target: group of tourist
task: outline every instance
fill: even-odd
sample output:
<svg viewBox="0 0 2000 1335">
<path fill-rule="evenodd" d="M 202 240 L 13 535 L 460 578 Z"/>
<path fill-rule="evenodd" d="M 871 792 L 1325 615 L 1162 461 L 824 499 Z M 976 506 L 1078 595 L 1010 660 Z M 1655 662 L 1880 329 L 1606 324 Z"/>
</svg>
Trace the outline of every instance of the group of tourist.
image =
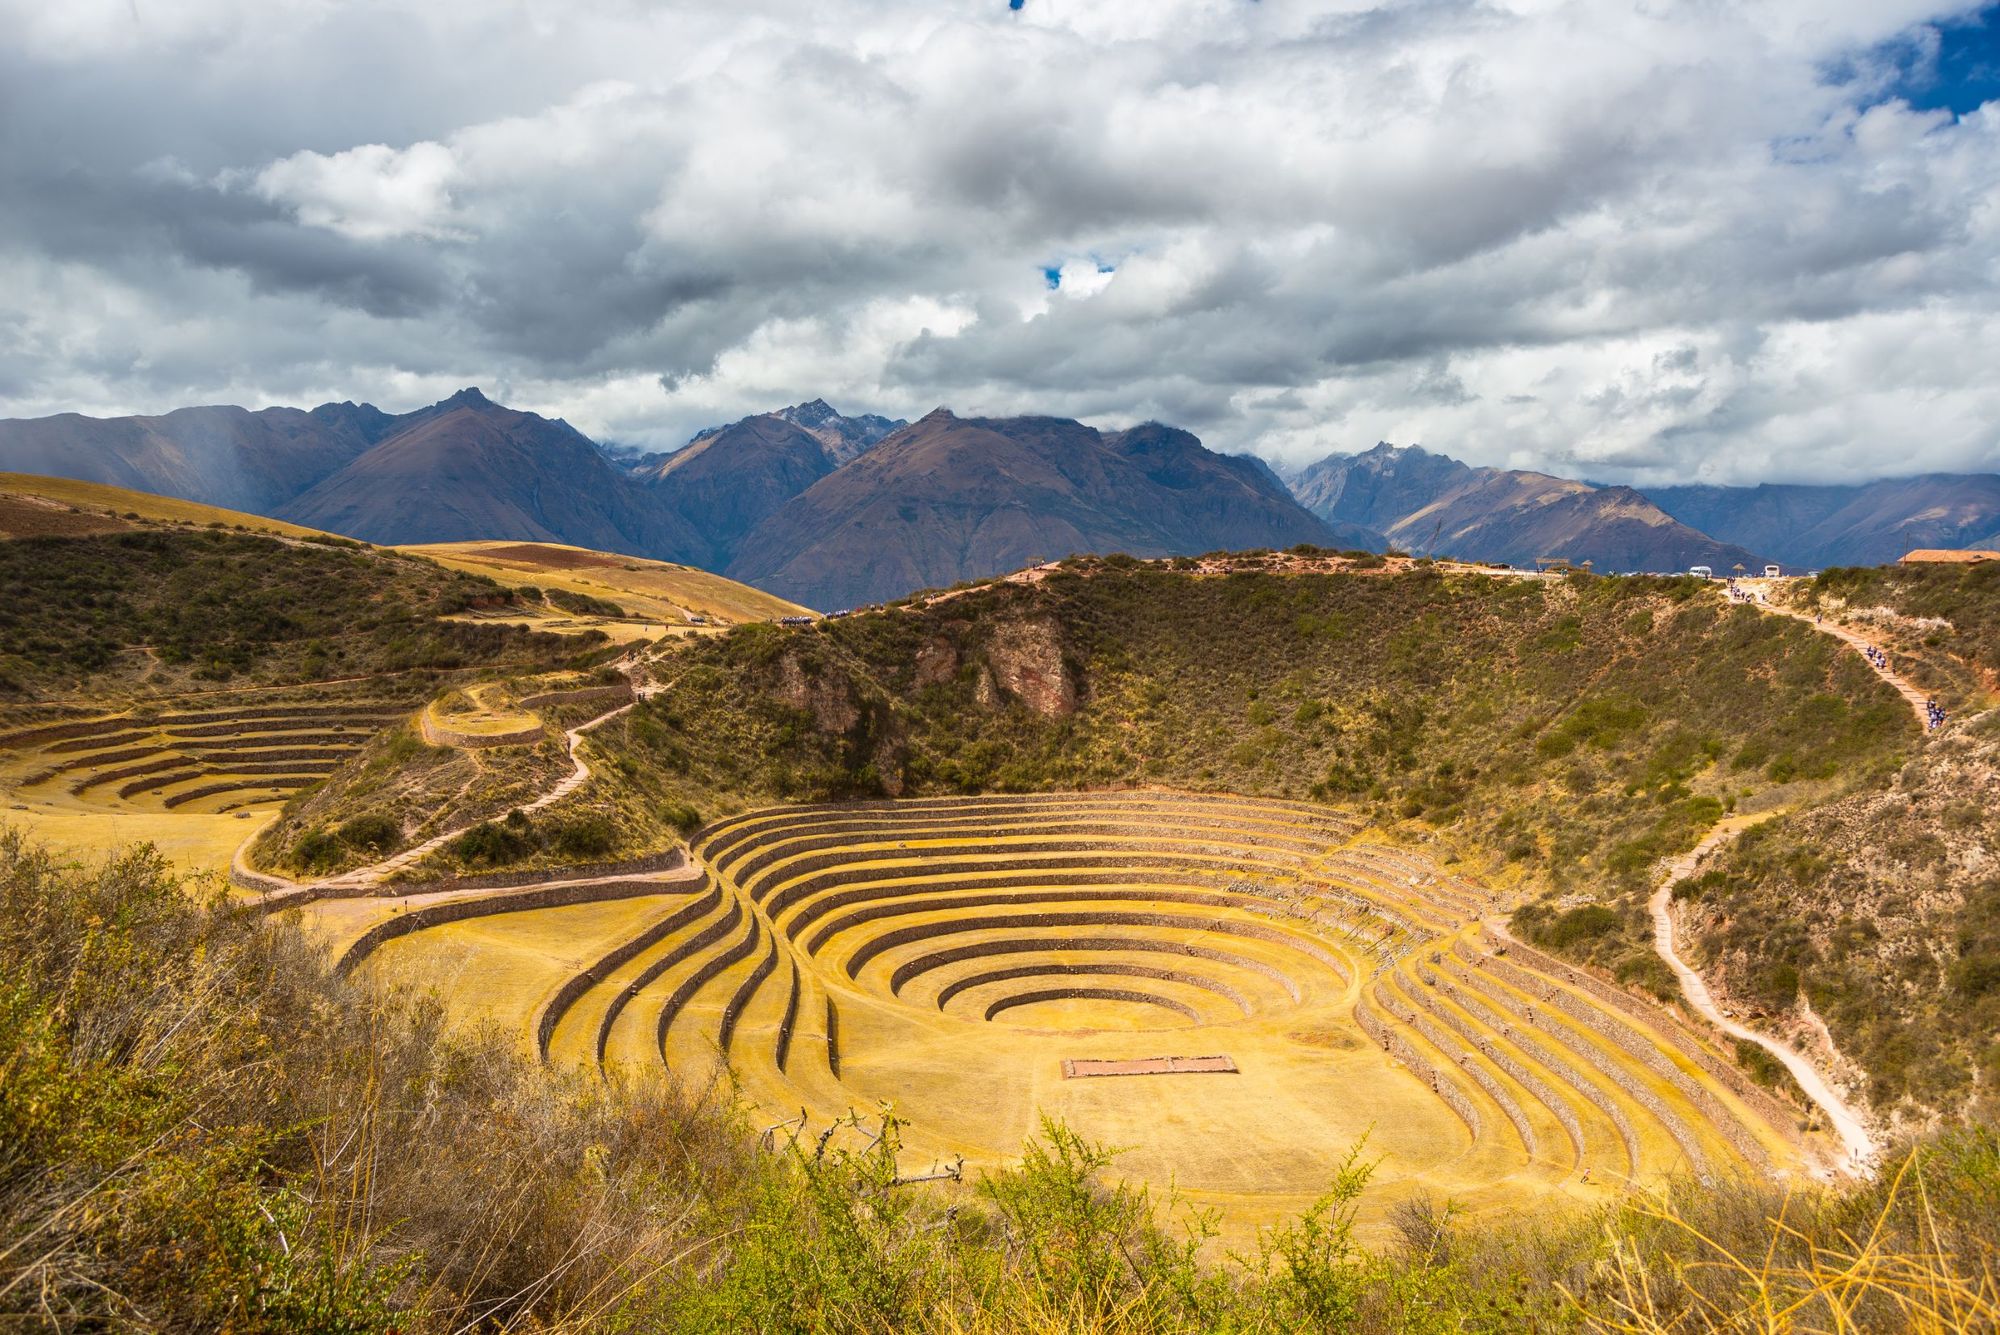
<svg viewBox="0 0 2000 1335">
<path fill-rule="evenodd" d="M 1942 706 L 1936 701 L 1935 697 L 1929 697 L 1926 702 L 1927 731 L 1934 731 L 1944 725 L 1946 714 Z"/>
<path fill-rule="evenodd" d="M 1732 603 L 1753 604 L 1765 604 L 1768 600 L 1766 594 L 1760 589 L 1745 587 L 1732 577 L 1727 582 L 1727 596 Z"/>
</svg>

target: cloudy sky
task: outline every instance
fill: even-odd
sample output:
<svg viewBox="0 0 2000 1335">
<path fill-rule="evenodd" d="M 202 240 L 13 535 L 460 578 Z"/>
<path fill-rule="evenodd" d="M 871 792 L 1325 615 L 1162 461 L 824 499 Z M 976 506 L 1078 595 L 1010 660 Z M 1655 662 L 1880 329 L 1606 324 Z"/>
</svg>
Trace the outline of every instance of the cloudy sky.
<svg viewBox="0 0 2000 1335">
<path fill-rule="evenodd" d="M 1152 417 L 1191 427 L 1211 445 L 1293 463 L 1386 440 L 1606 480 L 1802 480 L 2000 466 L 2000 9 L 1913 0 L 817 0 L 0 0 L 0 415 L 150 412 L 190 403 L 299 404 L 350 398 L 408 410 L 474 382 L 502 401 L 563 416 L 598 438 L 664 449 L 703 425 L 818 395 L 849 411 L 1051 412 L 1112 426 Z"/>
</svg>

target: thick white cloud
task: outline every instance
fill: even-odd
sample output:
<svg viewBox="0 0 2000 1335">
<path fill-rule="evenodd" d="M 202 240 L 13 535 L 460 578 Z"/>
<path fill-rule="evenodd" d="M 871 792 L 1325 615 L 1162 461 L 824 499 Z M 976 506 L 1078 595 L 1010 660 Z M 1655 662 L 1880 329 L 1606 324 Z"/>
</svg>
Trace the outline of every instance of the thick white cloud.
<svg viewBox="0 0 2000 1335">
<path fill-rule="evenodd" d="M 450 187 L 458 172 L 453 153 L 441 144 L 421 142 L 399 150 L 380 144 L 363 145 L 330 155 L 304 150 L 270 164 L 257 173 L 251 188 L 262 198 L 289 207 L 302 224 L 326 228 L 361 241 L 411 236 L 437 238 L 449 235 Z"/>
<path fill-rule="evenodd" d="M 1955 120 L 1891 98 L 1909 58 L 1967 6 L 1947 0 L 1752 0 L 1726 5 L 1560 0 L 1025 0 L 750 0 L 665 6 L 618 0 L 437 0 L 424 4 L 0 0 L 13 39 L 0 54 L 0 413 L 156 410 L 186 402 L 368 398 L 403 409 L 469 382 L 617 441 L 665 447 L 710 422 L 818 394 L 849 410 L 1071 413 L 1114 425 L 1153 415 L 1288 463 L 1393 438 L 1490 461 L 1624 480 L 1844 478 L 1920 468 L 2000 468 L 2000 395 L 1988 368 L 2000 334 L 2000 105 Z"/>
</svg>

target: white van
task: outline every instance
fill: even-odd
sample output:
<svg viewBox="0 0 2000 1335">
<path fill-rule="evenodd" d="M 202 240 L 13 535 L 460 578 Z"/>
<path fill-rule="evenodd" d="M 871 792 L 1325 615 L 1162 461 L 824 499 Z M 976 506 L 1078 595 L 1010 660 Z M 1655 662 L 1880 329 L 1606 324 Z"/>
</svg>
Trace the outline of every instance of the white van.
<svg viewBox="0 0 2000 1335">
<path fill-rule="evenodd" d="M 1711 579 L 1713 575 L 1712 569 L 1704 565 L 1691 566 L 1688 572 L 1691 576 L 1704 579 Z"/>
</svg>

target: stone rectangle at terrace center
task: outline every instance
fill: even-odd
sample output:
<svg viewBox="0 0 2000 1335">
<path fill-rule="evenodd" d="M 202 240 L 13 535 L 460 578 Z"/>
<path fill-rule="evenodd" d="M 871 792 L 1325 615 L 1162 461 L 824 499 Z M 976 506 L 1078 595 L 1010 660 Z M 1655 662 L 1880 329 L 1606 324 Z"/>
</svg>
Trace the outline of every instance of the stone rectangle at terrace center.
<svg viewBox="0 0 2000 1335">
<path fill-rule="evenodd" d="M 1238 1068 L 1230 1057 L 1223 1055 L 1189 1057 L 1168 1056 L 1132 1059 L 1062 1059 L 1064 1079 L 1119 1076 L 1213 1073 L 1238 1073 Z"/>
</svg>

